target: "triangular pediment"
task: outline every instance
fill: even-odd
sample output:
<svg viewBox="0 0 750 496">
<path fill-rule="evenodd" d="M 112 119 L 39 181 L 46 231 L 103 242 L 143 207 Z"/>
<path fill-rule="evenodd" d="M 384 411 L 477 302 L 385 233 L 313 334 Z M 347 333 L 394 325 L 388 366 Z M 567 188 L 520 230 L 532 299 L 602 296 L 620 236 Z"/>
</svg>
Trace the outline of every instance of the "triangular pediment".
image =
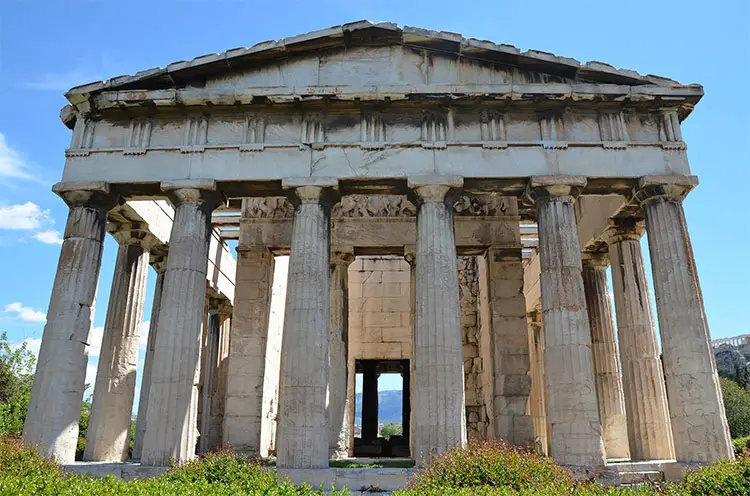
<svg viewBox="0 0 750 496">
<path fill-rule="evenodd" d="M 341 85 L 348 84 L 393 85 L 456 84 L 582 83 L 630 85 L 680 86 L 676 81 L 656 76 L 643 76 L 632 70 L 620 69 L 601 62 L 581 63 L 573 59 L 533 50 L 523 52 L 516 47 L 464 37 L 458 34 L 411 27 L 400 27 L 392 23 L 376 23 L 360 21 L 276 41 L 261 42 L 249 48 L 232 49 L 220 54 L 203 55 L 192 60 L 175 62 L 164 68 L 149 69 L 130 76 L 119 76 L 104 82 L 91 83 L 73 88 L 67 94 L 69 100 L 74 104 L 95 93 L 119 90 L 153 90 L 196 86 L 208 88 L 234 85 L 243 87 Z"/>
</svg>

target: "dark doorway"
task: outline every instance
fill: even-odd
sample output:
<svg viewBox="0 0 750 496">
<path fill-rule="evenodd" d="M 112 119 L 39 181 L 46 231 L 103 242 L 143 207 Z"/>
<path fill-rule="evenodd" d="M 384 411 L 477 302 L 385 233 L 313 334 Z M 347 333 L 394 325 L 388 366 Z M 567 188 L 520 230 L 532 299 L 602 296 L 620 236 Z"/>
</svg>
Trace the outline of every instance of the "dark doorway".
<svg viewBox="0 0 750 496">
<path fill-rule="evenodd" d="M 411 454 L 409 449 L 410 429 L 410 369 L 409 360 L 355 360 L 355 373 L 362 383 L 361 402 L 355 403 L 355 419 L 361 419 L 360 435 L 354 437 L 354 457 L 407 457 Z M 400 375 L 401 391 L 380 391 L 379 384 L 382 375 Z M 381 413 L 386 418 L 379 418 Z M 400 403 L 394 406 L 394 401 Z M 393 380 L 387 381 L 392 384 Z"/>
</svg>

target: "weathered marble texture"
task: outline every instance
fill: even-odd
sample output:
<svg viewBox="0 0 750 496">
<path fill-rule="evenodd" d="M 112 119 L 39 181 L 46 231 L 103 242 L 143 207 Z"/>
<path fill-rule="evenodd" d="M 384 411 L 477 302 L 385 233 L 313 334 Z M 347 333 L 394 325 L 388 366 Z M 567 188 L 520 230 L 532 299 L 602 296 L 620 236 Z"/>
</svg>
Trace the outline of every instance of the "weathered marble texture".
<svg viewBox="0 0 750 496">
<path fill-rule="evenodd" d="M 608 459 L 630 457 L 625 402 L 613 322 L 606 270 L 608 263 L 606 259 L 596 257 L 583 260 L 583 280 L 592 340 L 592 347 L 599 414 L 601 422 L 606 455 Z"/>
<path fill-rule="evenodd" d="M 277 462 L 279 468 L 328 468 L 329 429 L 326 411 L 326 398 L 329 376 L 328 356 L 329 348 L 330 300 L 330 207 L 326 204 L 324 188 L 317 186 L 302 186 L 294 189 L 298 202 L 296 208 L 290 257 L 282 348 L 281 369 L 279 392 L 279 417 L 277 437 Z"/>
<path fill-rule="evenodd" d="M 145 298 L 149 255 L 148 246 L 143 246 L 139 239 L 117 232 L 121 238 L 118 250 L 98 366 L 84 453 L 84 461 L 126 461 L 129 455 L 130 427 L 134 399 L 139 345 Z"/>
<path fill-rule="evenodd" d="M 23 433 L 24 440 L 35 447 L 44 456 L 62 463 L 71 463 L 74 458 L 78 434 L 78 427 L 84 390 L 90 331 L 93 320 L 93 310 L 101 261 L 107 211 L 116 200 L 105 192 L 72 191 L 61 193 L 70 208 L 48 311 Z"/>
<path fill-rule="evenodd" d="M 612 279 L 617 317 L 620 352 L 623 369 L 623 379 L 625 403 L 627 414 L 629 443 L 632 460 L 661 460 L 674 458 L 674 446 L 663 372 L 652 318 L 650 296 L 645 274 L 639 236 L 634 233 L 613 234 L 608 248 L 612 265 Z"/>
<path fill-rule="evenodd" d="M 460 319 L 458 280 L 452 209 L 446 198 L 454 181 L 441 184 L 418 185 L 414 190 L 419 199 L 417 223 L 416 262 L 416 306 L 414 339 L 415 343 L 414 426 L 414 448 L 413 455 L 418 465 L 423 465 L 433 456 L 446 450 L 466 443 L 466 423 L 464 407 L 464 381 Z"/>
<path fill-rule="evenodd" d="M 210 215 L 218 202 L 212 191 L 179 187 L 168 192 L 176 207 L 174 223 L 170 237 L 170 249 L 161 300 L 147 415 L 147 422 L 141 458 L 142 463 L 148 465 L 168 465 L 170 461 L 183 462 L 195 457 L 197 437 L 197 417 L 201 332 L 205 306 L 207 261 L 211 232 Z"/>
</svg>

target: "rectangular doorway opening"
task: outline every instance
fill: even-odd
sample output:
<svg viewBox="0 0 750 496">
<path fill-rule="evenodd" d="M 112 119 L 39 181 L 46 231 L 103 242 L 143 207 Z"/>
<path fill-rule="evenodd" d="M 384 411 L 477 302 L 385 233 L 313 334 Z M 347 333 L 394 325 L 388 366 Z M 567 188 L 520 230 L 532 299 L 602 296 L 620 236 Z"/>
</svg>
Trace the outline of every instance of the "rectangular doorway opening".
<svg viewBox="0 0 750 496">
<path fill-rule="evenodd" d="M 409 457 L 410 453 L 410 365 L 409 360 L 355 360 L 356 387 L 354 457 Z"/>
</svg>

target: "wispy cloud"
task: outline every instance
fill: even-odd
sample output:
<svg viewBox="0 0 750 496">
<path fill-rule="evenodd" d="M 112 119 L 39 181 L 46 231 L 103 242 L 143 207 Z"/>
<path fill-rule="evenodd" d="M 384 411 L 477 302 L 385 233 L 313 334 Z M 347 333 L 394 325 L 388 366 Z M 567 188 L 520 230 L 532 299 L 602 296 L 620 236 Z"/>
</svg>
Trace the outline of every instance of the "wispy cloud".
<svg viewBox="0 0 750 496">
<path fill-rule="evenodd" d="M 26 322 L 46 322 L 46 315 L 45 313 L 26 306 L 19 302 L 14 302 L 6 305 L 3 312 L 14 314 L 14 318 L 16 318 Z"/>
<path fill-rule="evenodd" d="M 38 357 L 41 345 L 41 338 L 25 338 L 22 342 L 18 343 L 14 343 L 10 344 L 10 348 L 14 350 L 21 348 L 26 343 L 26 349 L 32 353 L 33 355 Z"/>
<path fill-rule="evenodd" d="M 10 178 L 32 180 L 34 179 L 30 172 L 27 164 L 20 153 L 9 145 L 3 133 L 0 133 L 0 178 Z"/>
<path fill-rule="evenodd" d="M 55 230 L 46 230 L 38 232 L 33 235 L 34 238 L 46 244 L 54 244 L 61 245 L 63 241 L 59 231 Z"/>
<path fill-rule="evenodd" d="M 0 206 L 0 229 L 17 230 L 36 230 L 52 222 L 50 215 L 48 210 L 43 210 L 36 204 L 32 202 L 27 202 L 23 204 L 17 204 L 5 206 Z"/>
</svg>

